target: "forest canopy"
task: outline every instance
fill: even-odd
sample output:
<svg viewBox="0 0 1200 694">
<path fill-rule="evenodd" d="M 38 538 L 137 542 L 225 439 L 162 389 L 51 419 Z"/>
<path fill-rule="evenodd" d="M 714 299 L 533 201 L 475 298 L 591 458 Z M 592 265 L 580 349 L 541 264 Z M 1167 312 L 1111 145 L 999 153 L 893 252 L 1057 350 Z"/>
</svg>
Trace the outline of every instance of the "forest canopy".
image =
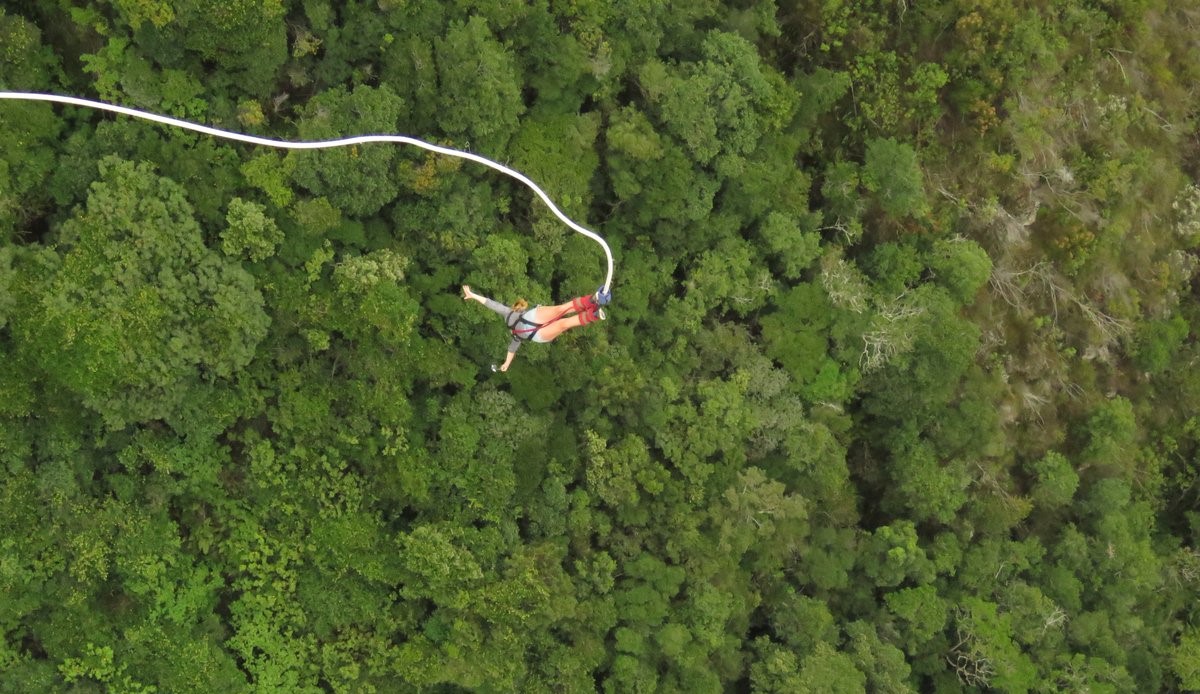
<svg viewBox="0 0 1200 694">
<path fill-rule="evenodd" d="M 479 153 L 527 173 L 572 217 L 606 237 L 617 261 L 608 319 L 522 349 L 509 372 L 492 373 L 511 336 L 497 317 L 460 298 L 462 283 L 506 303 L 554 304 L 595 291 L 605 272 L 601 249 L 564 226 L 521 184 L 470 163 L 390 144 L 288 154 L 71 106 L 0 101 L 0 692 L 987 692 L 1179 692 L 1200 689 L 1200 356 L 1196 273 L 1200 231 L 1200 5 L 1195 0 L 846 2 L 840 0 L 435 2 L 296 0 L 17 0 L 0 7 L 0 90 L 49 92 L 102 100 L 250 134 L 294 140 L 393 132 Z"/>
</svg>

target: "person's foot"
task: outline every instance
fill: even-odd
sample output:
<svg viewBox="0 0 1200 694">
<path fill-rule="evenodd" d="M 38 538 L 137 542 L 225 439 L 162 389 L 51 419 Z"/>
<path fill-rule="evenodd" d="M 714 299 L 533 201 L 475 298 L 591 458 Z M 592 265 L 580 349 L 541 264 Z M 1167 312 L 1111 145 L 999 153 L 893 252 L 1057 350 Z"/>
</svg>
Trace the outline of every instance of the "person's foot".
<svg viewBox="0 0 1200 694">
<path fill-rule="evenodd" d="M 611 300 L 611 291 L 606 291 L 604 287 L 602 286 L 594 293 L 593 298 L 598 305 L 607 305 Z"/>
<path fill-rule="evenodd" d="M 598 305 L 595 300 L 594 295 L 583 295 L 572 300 L 572 311 L 579 313 L 585 313 L 593 311 Z"/>
<path fill-rule="evenodd" d="M 579 313 L 579 325 L 587 325 L 598 320 L 606 320 L 607 316 L 606 312 L 601 308 L 597 306 L 593 306 L 587 310 Z"/>
</svg>

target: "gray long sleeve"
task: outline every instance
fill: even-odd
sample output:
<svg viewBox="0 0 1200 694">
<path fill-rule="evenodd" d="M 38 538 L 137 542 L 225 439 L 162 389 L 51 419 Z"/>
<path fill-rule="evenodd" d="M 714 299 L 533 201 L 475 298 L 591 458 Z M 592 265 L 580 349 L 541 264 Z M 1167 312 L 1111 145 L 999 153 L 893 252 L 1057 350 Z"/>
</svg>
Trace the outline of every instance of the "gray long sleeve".
<svg viewBox="0 0 1200 694">
<path fill-rule="evenodd" d="M 503 316 L 507 317 L 511 310 L 510 307 L 504 305 L 492 299 L 479 295 L 483 300 L 483 305 L 489 309 Z"/>
</svg>

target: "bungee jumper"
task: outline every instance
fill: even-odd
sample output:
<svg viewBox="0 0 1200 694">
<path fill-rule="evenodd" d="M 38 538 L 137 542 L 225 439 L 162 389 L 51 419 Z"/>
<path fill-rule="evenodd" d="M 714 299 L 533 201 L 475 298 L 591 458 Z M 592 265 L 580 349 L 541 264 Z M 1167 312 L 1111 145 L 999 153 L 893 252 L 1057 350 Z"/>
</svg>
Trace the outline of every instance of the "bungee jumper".
<svg viewBox="0 0 1200 694">
<path fill-rule="evenodd" d="M 505 360 L 498 370 L 507 371 L 522 343 L 528 341 L 539 343 L 551 342 L 565 331 L 601 320 L 606 320 L 607 316 L 602 307 L 611 301 L 611 292 L 602 286 L 594 294 L 577 297 L 570 302 L 552 306 L 538 305 L 530 308 L 524 299 L 520 299 L 510 307 L 472 291 L 468 285 L 462 285 L 464 301 L 474 300 L 496 313 L 503 316 L 512 336 Z"/>
<path fill-rule="evenodd" d="M 595 294 L 579 297 L 568 303 L 555 306 L 536 306 L 531 309 L 522 301 L 510 308 L 470 291 L 469 287 L 463 286 L 464 300 L 474 299 L 504 316 L 513 336 L 506 360 L 500 370 L 506 371 L 522 341 L 549 342 L 565 331 L 607 318 L 600 306 L 610 303 L 613 274 L 613 256 L 608 244 L 602 237 L 567 217 L 537 184 L 520 172 L 480 155 L 434 144 L 404 135 L 360 135 L 320 141 L 290 141 L 260 137 L 216 128 L 126 107 L 75 97 L 45 93 L 0 91 L 0 100 L 40 101 L 101 110 L 237 142 L 286 150 L 310 150 L 360 145 L 370 143 L 387 143 L 409 145 L 442 155 L 468 160 L 485 166 L 509 177 L 529 188 L 546 206 L 552 214 L 572 230 L 596 242 L 603 250 L 607 265 L 607 273 L 604 283 Z"/>
</svg>

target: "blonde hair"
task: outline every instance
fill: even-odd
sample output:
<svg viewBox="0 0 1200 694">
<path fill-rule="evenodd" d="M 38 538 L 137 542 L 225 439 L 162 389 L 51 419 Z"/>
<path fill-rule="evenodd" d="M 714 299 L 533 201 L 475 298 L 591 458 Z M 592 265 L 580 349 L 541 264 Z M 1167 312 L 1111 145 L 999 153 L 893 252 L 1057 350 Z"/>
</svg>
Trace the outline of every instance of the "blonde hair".
<svg viewBox="0 0 1200 694">
<path fill-rule="evenodd" d="M 520 312 L 525 311 L 528 307 L 528 302 L 523 298 L 517 300 L 511 307 L 513 311 Z"/>
</svg>

